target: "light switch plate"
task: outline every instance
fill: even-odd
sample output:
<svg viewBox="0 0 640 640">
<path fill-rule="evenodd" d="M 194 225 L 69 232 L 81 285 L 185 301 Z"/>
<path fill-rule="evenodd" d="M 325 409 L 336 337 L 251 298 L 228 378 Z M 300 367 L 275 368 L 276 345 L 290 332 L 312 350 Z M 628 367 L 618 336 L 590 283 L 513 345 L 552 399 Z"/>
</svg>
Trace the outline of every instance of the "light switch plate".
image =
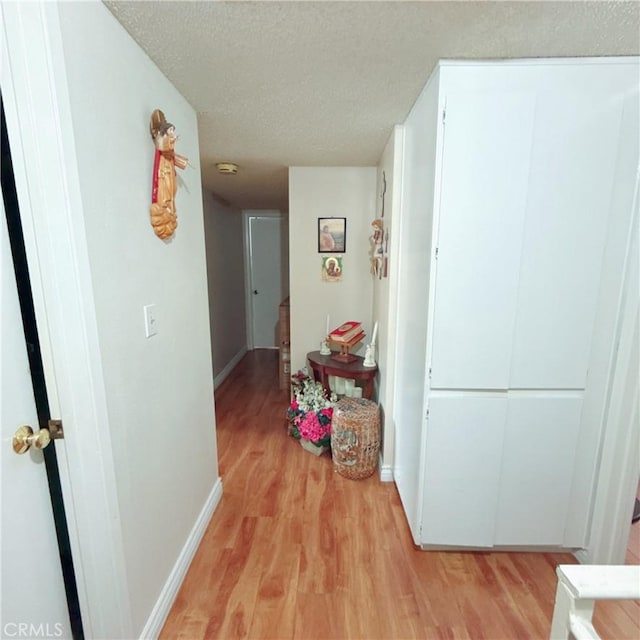
<svg viewBox="0 0 640 640">
<path fill-rule="evenodd" d="M 143 306 L 145 322 L 145 334 L 147 338 L 157 334 L 158 330 L 157 324 L 156 305 L 154 304 Z"/>
</svg>

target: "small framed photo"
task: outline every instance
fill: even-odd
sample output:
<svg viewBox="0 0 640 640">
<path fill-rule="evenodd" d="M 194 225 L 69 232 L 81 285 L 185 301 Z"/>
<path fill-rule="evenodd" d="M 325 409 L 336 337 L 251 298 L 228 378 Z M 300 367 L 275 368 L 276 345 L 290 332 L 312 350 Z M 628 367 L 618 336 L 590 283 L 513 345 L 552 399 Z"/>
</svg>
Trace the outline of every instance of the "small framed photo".
<svg viewBox="0 0 640 640">
<path fill-rule="evenodd" d="M 328 282 L 340 282 L 342 279 L 342 256 L 322 256 L 322 280 Z"/>
<path fill-rule="evenodd" d="M 346 218 L 330 217 L 325 218 L 318 218 L 318 253 L 344 253 L 346 250 Z"/>
</svg>

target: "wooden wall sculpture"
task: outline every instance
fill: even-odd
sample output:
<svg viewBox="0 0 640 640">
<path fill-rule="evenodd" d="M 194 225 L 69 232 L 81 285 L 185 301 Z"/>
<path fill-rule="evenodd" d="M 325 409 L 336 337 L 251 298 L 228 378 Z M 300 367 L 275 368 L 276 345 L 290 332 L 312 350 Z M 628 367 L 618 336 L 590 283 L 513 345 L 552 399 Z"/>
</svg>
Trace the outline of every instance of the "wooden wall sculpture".
<svg viewBox="0 0 640 640">
<path fill-rule="evenodd" d="M 157 236 L 164 240 L 170 238 L 174 233 L 178 225 L 175 204 L 175 198 L 177 187 L 175 166 L 183 170 L 187 165 L 189 159 L 174 152 L 174 148 L 177 138 L 174 125 L 168 122 L 161 110 L 157 109 L 151 114 L 150 125 L 150 132 L 156 148 L 153 173 L 152 200 L 150 212 L 151 223 Z"/>
</svg>

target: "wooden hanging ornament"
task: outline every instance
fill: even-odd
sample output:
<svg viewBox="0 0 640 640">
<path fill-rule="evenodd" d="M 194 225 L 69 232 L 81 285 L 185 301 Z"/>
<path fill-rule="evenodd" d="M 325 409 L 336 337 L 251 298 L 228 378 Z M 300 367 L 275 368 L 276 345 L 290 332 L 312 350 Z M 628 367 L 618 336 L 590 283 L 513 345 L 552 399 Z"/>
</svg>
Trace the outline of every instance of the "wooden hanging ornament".
<svg viewBox="0 0 640 640">
<path fill-rule="evenodd" d="M 371 272 L 374 277 L 382 278 L 383 268 L 384 246 L 384 224 L 382 218 L 377 218 L 371 224 L 372 230 L 372 234 L 369 239 L 370 245 L 370 256 Z"/>
<path fill-rule="evenodd" d="M 157 109 L 151 114 L 150 125 L 150 132 L 156 148 L 154 162 L 152 192 L 152 202 L 150 212 L 151 223 L 156 235 L 163 240 L 170 238 L 177 228 L 177 215 L 175 207 L 175 197 L 177 190 L 176 172 L 175 167 L 183 169 L 188 165 L 188 159 L 174 152 L 174 148 L 177 138 L 174 125 L 168 122 L 161 110 Z"/>
</svg>

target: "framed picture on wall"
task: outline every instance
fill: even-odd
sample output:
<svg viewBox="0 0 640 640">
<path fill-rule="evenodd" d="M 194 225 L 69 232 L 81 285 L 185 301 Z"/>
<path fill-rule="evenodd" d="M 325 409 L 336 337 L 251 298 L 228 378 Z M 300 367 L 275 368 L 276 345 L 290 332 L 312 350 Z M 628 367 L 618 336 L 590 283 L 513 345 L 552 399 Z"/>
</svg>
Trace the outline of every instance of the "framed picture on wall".
<svg viewBox="0 0 640 640">
<path fill-rule="evenodd" d="M 318 253 L 344 253 L 346 250 L 346 218 L 330 217 L 325 218 L 318 218 Z"/>
<path fill-rule="evenodd" d="M 328 282 L 340 282 L 342 279 L 342 256 L 322 256 L 322 280 Z"/>
</svg>

